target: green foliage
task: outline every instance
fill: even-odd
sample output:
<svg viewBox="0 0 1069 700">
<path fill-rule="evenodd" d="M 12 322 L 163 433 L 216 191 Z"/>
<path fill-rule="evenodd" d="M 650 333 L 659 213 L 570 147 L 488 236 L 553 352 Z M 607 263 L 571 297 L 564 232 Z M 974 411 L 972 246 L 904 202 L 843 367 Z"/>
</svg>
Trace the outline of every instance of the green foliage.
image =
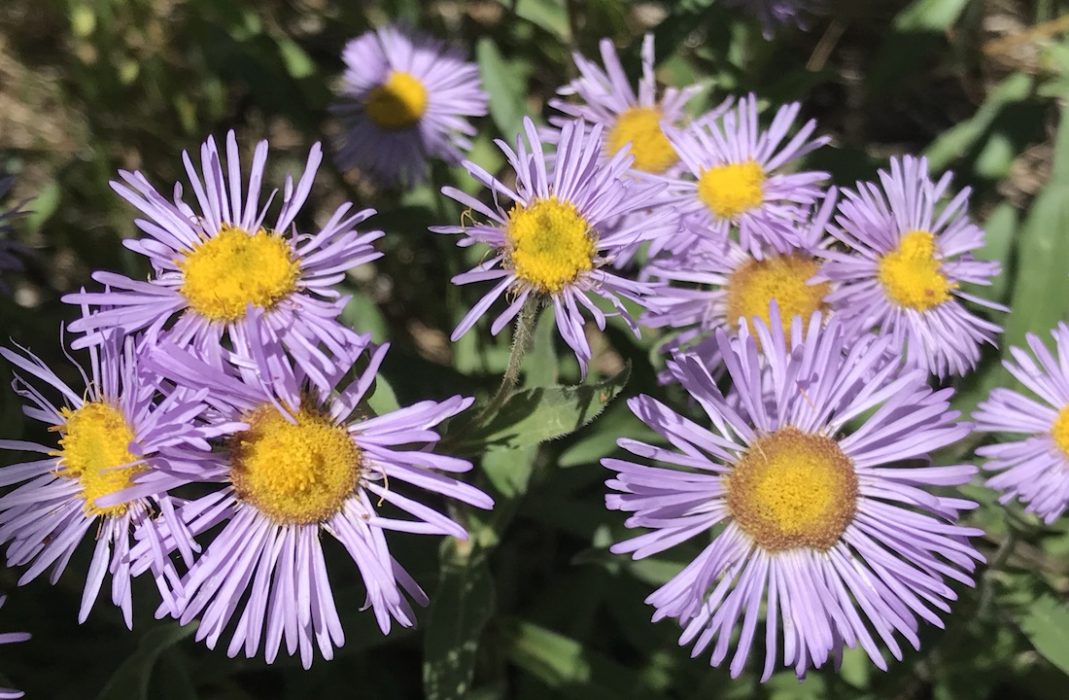
<svg viewBox="0 0 1069 700">
<path fill-rule="evenodd" d="M 1069 312 L 1069 43 L 1066 31 L 1031 30 L 1069 13 L 1069 0 L 860 2 L 830 0 L 834 10 L 766 41 L 756 23 L 715 0 L 639 3 L 604 0 L 491 0 L 429 3 L 416 0 L 5 0 L 0 3 L 0 170 L 18 175 L 16 198 L 29 200 L 15 234 L 32 249 L 14 299 L 0 294 L 0 335 L 31 347 L 67 379 L 75 377 L 56 343 L 59 325 L 76 315 L 58 297 L 90 283 L 90 271 L 104 268 L 144 279 L 145 262 L 120 246 L 136 233 L 134 212 L 108 188 L 118 169 L 142 169 L 164 190 L 183 175 L 179 152 L 234 127 L 243 145 L 271 138 L 270 181 L 301 166 L 310 144 L 321 139 L 328 153 L 339 127 L 328 112 L 345 41 L 378 24 L 400 19 L 455 42 L 478 64 L 490 102 L 469 157 L 493 173 L 507 170 L 491 139 L 513 140 L 525 114 L 544 124 L 546 101 L 574 72 L 572 50 L 594 57 L 601 37 L 615 40 L 629 75 L 638 75 L 641 35 L 648 29 L 656 36 L 659 79 L 673 85 L 701 82 L 703 109 L 752 90 L 768 105 L 798 100 L 835 146 L 810 155 L 805 166 L 828 170 L 838 186 L 870 178 L 891 153 L 925 153 L 934 171 L 955 170 L 955 185 L 973 187 L 972 213 L 989 235 L 980 257 L 1001 262 L 1005 273 L 989 288 L 966 290 L 1011 307 L 999 348 L 988 348 L 977 373 L 956 383 L 954 406 L 967 414 L 1008 376 L 999 363 L 1029 332 L 1043 335 Z M 921 647 L 879 673 L 860 651 L 847 650 L 840 670 L 824 669 L 799 682 L 789 670 L 757 683 L 760 644 L 737 680 L 678 646 L 678 626 L 652 622 L 644 598 L 682 569 L 706 542 L 698 540 L 639 562 L 609 552 L 610 545 L 628 537 L 621 514 L 605 510 L 603 458 L 617 453 L 620 436 L 655 442 L 657 436 L 630 413 L 625 398 L 644 392 L 685 408 L 681 394 L 659 384 L 655 334 L 636 340 L 618 322 L 592 337 L 595 355 L 586 381 L 556 332 L 551 310 L 541 313 L 516 391 L 490 416 L 482 416 L 510 359 L 509 334 L 491 338 L 485 320 L 455 344 L 448 336 L 480 291 L 451 285 L 450 277 L 478 262 L 483 250 L 462 250 L 426 227 L 461 221 L 461 210 L 437 193 L 444 184 L 475 192 L 475 182 L 459 168 L 436 167 L 429 182 L 399 191 L 382 190 L 334 167 L 328 155 L 309 203 L 309 223 L 345 199 L 379 211 L 368 223 L 384 230 L 382 259 L 344 279 L 345 322 L 393 346 L 365 408 L 377 414 L 427 398 L 475 396 L 475 406 L 443 427 L 443 449 L 475 462 L 472 480 L 496 499 L 493 512 L 451 511 L 472 535 L 466 543 L 400 535 L 390 545 L 433 602 L 415 613 L 419 627 L 383 636 L 364 605 L 365 591 L 347 555 L 327 543 L 326 557 L 347 639 L 334 661 L 303 671 L 295 660 L 231 659 L 192 640 L 193 627 L 153 620 L 155 590 L 145 576 L 135 584 L 135 629 L 129 633 L 104 593 L 85 626 L 74 624 L 90 553 L 80 550 L 54 588 L 42 580 L 18 588 L 16 571 L 0 569 L 1 631 L 29 630 L 33 641 L 3 648 L 0 672 L 33 698 L 64 700 L 247 700 L 253 698 L 636 698 L 931 698 L 938 700 L 1015 697 L 1061 700 L 1069 687 L 1069 534 L 1064 519 L 1045 527 L 1013 505 L 1001 506 L 979 476 L 965 493 L 981 505 L 967 519 L 986 533 L 979 544 L 990 563 L 979 568 L 976 589 L 954 584 L 958 600 L 943 629 L 924 628 Z M 48 439 L 35 424 L 20 420 L 17 396 L 0 391 L 0 439 Z M 976 435 L 935 457 L 942 463 L 975 462 Z"/>
</svg>

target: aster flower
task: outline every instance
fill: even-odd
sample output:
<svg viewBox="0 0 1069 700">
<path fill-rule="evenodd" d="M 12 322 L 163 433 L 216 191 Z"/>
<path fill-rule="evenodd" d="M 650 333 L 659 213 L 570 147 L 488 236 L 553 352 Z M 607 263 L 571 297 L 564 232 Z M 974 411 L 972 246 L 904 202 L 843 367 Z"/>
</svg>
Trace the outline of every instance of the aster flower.
<svg viewBox="0 0 1069 700">
<path fill-rule="evenodd" d="M 988 459 L 984 468 L 999 473 L 987 482 L 988 486 L 1002 492 L 1001 503 L 1017 498 L 1025 504 L 1028 511 L 1036 514 L 1048 524 L 1054 521 L 1064 512 L 1069 501 L 1069 327 L 1061 322 L 1052 332 L 1057 352 L 1056 358 L 1036 335 L 1028 334 L 1027 341 L 1032 356 L 1024 349 L 1013 347 L 1010 351 L 1015 361 L 1004 361 L 1004 367 L 1038 399 L 1008 388 L 995 388 L 973 415 L 979 431 L 1023 434 L 1025 438 L 979 448 L 977 454 Z"/>
<path fill-rule="evenodd" d="M 784 145 L 789 132 L 800 111 L 800 103 L 780 107 L 767 130 L 759 128 L 756 96 L 752 94 L 744 98 L 721 118 L 704 118 L 684 130 L 666 129 L 667 136 L 693 178 L 678 178 L 670 189 L 681 218 L 680 234 L 670 245 L 674 252 L 685 250 L 702 239 L 724 244 L 732 228 L 738 228 L 740 245 L 756 252 L 764 245 L 781 250 L 791 245 L 797 246 L 793 222 L 804 216 L 805 208 L 819 200 L 823 193 L 820 185 L 830 177 L 824 172 L 785 172 L 787 165 L 829 142 L 827 137 L 811 138 L 817 124 L 811 119 Z"/>
<path fill-rule="evenodd" d="M 769 40 L 778 28 L 788 25 L 792 25 L 802 28 L 806 28 L 805 16 L 816 9 L 821 4 L 820 0 L 726 0 L 726 5 L 742 9 L 757 19 L 762 24 L 764 37 Z"/>
<path fill-rule="evenodd" d="M 604 69 L 577 52 L 572 55 L 581 76 L 557 91 L 561 97 L 580 99 L 579 103 L 553 98 L 548 104 L 567 116 L 550 118 L 551 123 L 561 128 L 576 117 L 589 124 L 599 124 L 604 128 L 603 157 L 609 159 L 625 149 L 633 156 L 632 169 L 639 174 L 678 174 L 682 167 L 674 148 L 665 134 L 665 128 L 681 128 L 688 119 L 684 108 L 701 89 L 699 84 L 680 89 L 668 87 L 658 99 L 653 34 L 645 34 L 642 46 L 642 74 L 636 90 L 632 88 L 611 40 L 605 38 L 599 43 Z M 659 253 L 679 228 L 675 216 L 664 219 L 659 231 L 650 234 L 652 255 Z M 606 231 L 647 224 L 648 211 L 637 211 L 606 227 Z M 615 253 L 613 267 L 622 268 L 631 262 L 642 246 L 635 244 Z M 708 113 L 705 118 L 718 118 L 730 107 L 732 100 L 728 99 Z M 548 128 L 543 137 L 551 142 L 560 132 Z"/>
<path fill-rule="evenodd" d="M 604 330 L 607 317 L 589 297 L 595 295 L 608 302 L 637 335 L 639 329 L 620 299 L 644 304 L 651 285 L 629 280 L 606 269 L 618 252 L 654 234 L 672 212 L 659 206 L 644 218 L 634 217 L 626 227 L 617 225 L 621 218 L 649 207 L 656 201 L 660 186 L 634 182 L 627 174 L 632 157 L 623 151 L 603 161 L 602 128 L 599 124 L 589 130 L 582 121 L 570 122 L 561 129 L 556 153 L 545 154 L 542 141 L 530 119 L 524 119 L 526 143 L 518 137 L 515 151 L 502 142 L 498 143 L 516 174 L 517 183 L 515 191 L 471 161 L 463 164 L 475 179 L 493 192 L 493 208 L 450 186 L 441 190 L 487 221 L 469 226 L 433 227 L 434 232 L 463 235 L 459 245 L 487 244 L 493 251 L 486 260 L 472 270 L 452 278 L 457 285 L 494 280 L 495 286 L 466 314 L 452 334 L 453 342 L 466 333 L 500 296 L 509 295 L 509 305 L 491 324 L 491 333 L 498 334 L 520 311 L 530 298 L 545 302 L 554 306 L 558 331 L 574 352 L 584 375 L 592 352 L 583 331 L 583 308 Z M 507 208 L 497 201 L 499 194 L 510 200 Z"/>
<path fill-rule="evenodd" d="M 929 178 L 926 158 L 891 159 L 890 171 L 879 171 L 880 183 L 858 183 L 856 190 L 846 190 L 831 232 L 848 250 L 828 250 L 821 253 L 827 260 L 820 277 L 840 285 L 830 302 L 841 306 L 841 313 L 864 330 L 874 329 L 895 339 L 894 351 L 911 367 L 925 367 L 933 376 L 964 375 L 978 363 L 981 343 L 994 343 L 1000 327 L 967 311 L 961 299 L 994 310 L 1006 311 L 1005 307 L 962 291 L 962 284 L 988 285 L 1001 268 L 997 262 L 975 260 L 970 252 L 984 246 L 984 232 L 967 217 L 968 187 L 944 204 L 953 176 L 948 172 L 935 183 Z"/>
<path fill-rule="evenodd" d="M 89 350 L 89 372 L 76 364 L 85 386 L 76 392 L 39 358 L 25 349 L 20 353 L 0 347 L 0 355 L 16 369 L 13 391 L 26 400 L 24 415 L 48 425 L 59 436 L 55 445 L 0 439 L 0 450 L 37 453 L 41 458 L 0 468 L 0 486 L 18 485 L 0 498 L 0 544 L 7 544 L 7 565 L 27 567 L 18 583 L 23 586 L 50 568 L 50 582 L 55 584 L 83 539 L 95 537 L 94 553 L 87 573 L 78 620 L 85 622 L 106 577 L 111 574 L 111 600 L 121 611 L 128 627 L 132 626 L 131 572 L 129 554 L 135 531 L 140 538 L 158 539 L 157 523 L 171 522 L 179 534 L 172 501 L 167 496 L 106 500 L 131 486 L 138 477 L 158 467 L 175 449 L 204 453 L 214 432 L 195 423 L 206 408 L 202 393 L 178 392 L 158 401 L 154 386 L 142 380 L 133 339 L 120 340 L 113 334 Z M 177 577 L 169 562 L 161 558 L 148 562 L 168 608 L 176 609 L 168 588 Z M 63 401 L 57 406 L 18 371 L 35 378 L 46 388 L 58 392 Z M 183 536 L 175 542 L 184 557 L 191 562 L 193 545 Z"/>
<path fill-rule="evenodd" d="M 140 172 L 120 171 L 121 182 L 111 182 L 113 189 L 148 218 L 135 221 L 148 238 L 124 242 L 128 248 L 150 259 L 155 272 L 146 283 L 110 272 L 96 272 L 92 278 L 108 287 L 107 291 L 66 295 L 64 301 L 98 307 L 98 311 L 71 324 L 70 329 L 87 334 L 73 343 L 75 349 L 100 342 L 107 330 L 118 328 L 129 334 L 144 331 L 150 343 L 166 328 L 176 344 L 218 351 L 220 340 L 239 331 L 246 324 L 250 307 L 265 311 L 264 321 L 279 335 L 285 348 L 315 380 L 327 385 L 335 356 L 360 339 L 337 320 L 347 301 L 332 287 L 343 279 L 347 270 L 382 256 L 371 245 L 383 232 L 358 233 L 356 226 L 375 213 L 370 208 L 351 214 L 352 203 L 341 204 L 318 233 L 299 233 L 294 222 L 309 194 L 322 157 L 319 143 L 312 146 L 304 172 L 295 185 L 290 176 L 284 184 L 281 210 L 273 226 L 265 226 L 268 205 L 259 203 L 268 150 L 267 141 L 257 143 L 244 199 L 237 142 L 233 130 L 227 134 L 226 168 L 213 137 L 201 145 L 201 173 L 197 172 L 187 152 L 182 156 L 200 213 L 183 201 L 181 185 L 176 185 L 173 203 L 165 199 Z"/>
<path fill-rule="evenodd" d="M 646 600 L 655 608 L 654 620 L 673 618 L 683 627 L 680 645 L 693 645 L 694 656 L 711 651 L 711 665 L 720 666 L 731 651 L 730 672 L 735 677 L 743 671 L 764 611 L 764 680 L 772 674 L 780 658 L 799 675 L 837 658 L 843 647 L 861 647 L 877 667 L 887 669 L 880 644 L 901 660 L 900 637 L 916 648 L 920 620 L 936 625 L 957 595 L 944 579 L 972 585 L 971 573 L 982 558 L 966 539 L 983 533 L 957 523 L 959 512 L 976 504 L 935 494 L 931 488 L 965 483 L 976 470 L 972 465 L 937 467 L 929 465 L 929 454 L 966 436 L 970 429 L 948 405 L 953 390 L 930 390 L 923 370 L 904 371 L 884 359 L 892 340 L 874 335 L 858 341 L 839 320 L 812 319 L 804 333 L 797 317 L 787 340 L 779 323 L 755 322 L 755 336 L 743 327 L 736 339 L 719 330 L 716 337 L 736 394 L 725 399 L 699 358 L 684 354 L 672 365 L 681 382 L 705 413 L 699 425 L 646 395 L 630 400 L 631 410 L 671 444 L 663 447 L 622 438 L 620 446 L 642 460 L 604 459 L 603 465 L 613 471 L 607 507 L 631 513 L 626 525 L 650 531 L 613 546 L 613 551 L 643 558 L 695 537 L 712 540 L 688 566 Z"/>
<path fill-rule="evenodd" d="M 339 103 L 334 108 L 346 129 L 337 157 L 342 168 L 360 168 L 386 184 L 410 185 L 424 177 L 430 157 L 456 164 L 471 146 L 469 138 L 477 132 L 467 119 L 487 114 L 487 95 L 482 91 L 477 66 L 466 60 L 462 52 L 432 37 L 389 26 L 362 35 L 347 44 L 343 53 L 346 69 Z"/>
<path fill-rule="evenodd" d="M 773 301 L 778 309 L 784 334 L 788 333 L 794 318 L 800 317 L 804 330 L 813 314 L 819 311 L 826 322 L 833 310 L 828 301 L 833 288 L 828 281 L 813 282 L 822 263 L 816 252 L 827 247 L 832 240 L 826 235 L 827 224 L 835 208 L 837 193 L 834 187 L 814 215 L 796 228 L 796 245 L 787 245 L 783 253 L 775 250 L 751 252 L 733 241 L 728 241 L 726 251 L 722 245 L 700 242 L 687 251 L 655 260 L 643 270 L 651 279 L 668 283 L 657 288 L 654 297 L 656 309 L 643 314 L 641 322 L 650 328 L 671 328 L 678 334 L 661 349 L 670 352 L 692 347 L 715 366 L 716 345 L 711 336 L 720 328 L 735 334 L 744 323 L 753 325 L 751 319 L 759 318 L 766 324 L 770 323 Z"/>
<path fill-rule="evenodd" d="M 366 367 L 349 385 L 325 388 L 311 386 L 299 368 L 291 366 L 266 327 L 248 338 L 249 355 L 235 365 L 212 366 L 165 340 L 152 352 L 150 366 L 180 386 L 192 388 L 209 387 L 219 423 L 238 426 L 224 449 L 205 459 L 158 471 L 135 487 L 159 494 L 189 483 L 212 482 L 222 487 L 177 511 L 191 533 L 218 532 L 181 582 L 181 624 L 200 618 L 197 637 L 213 649 L 228 626 L 233 628 L 226 653 L 253 657 L 262 650 L 268 664 L 274 661 L 284 638 L 287 654 L 299 654 L 304 667 L 311 666 L 316 645 L 326 660 L 345 642 L 324 559 L 321 538 L 327 534 L 343 544 L 367 588 L 367 604 L 385 635 L 395 621 L 406 628 L 416 623 L 409 599 L 424 606 L 428 597 L 388 550 L 387 531 L 467 538 L 463 526 L 419 500 L 420 490 L 486 509 L 493 505 L 489 496 L 451 476 L 471 470 L 471 463 L 429 451 L 439 437 L 434 427 L 469 407 L 473 399 L 456 396 L 441 402 L 425 401 L 379 416 L 368 415 L 363 402 L 389 346 L 375 348 Z M 161 545 L 150 541 L 133 552 L 135 560 L 165 556 L 172 542 L 166 535 Z"/>
<path fill-rule="evenodd" d="M 702 88 L 697 84 L 681 89 L 668 87 L 658 99 L 657 81 L 654 73 L 655 59 L 653 34 L 646 34 L 641 48 L 642 76 L 639 81 L 637 91 L 633 90 L 611 40 L 602 38 L 599 44 L 604 69 L 577 52 L 572 55 L 581 76 L 558 90 L 558 95 L 567 98 L 578 97 L 580 104 L 560 99 L 550 99 L 549 105 L 567 116 L 550 118 L 551 123 L 561 128 L 574 119 L 580 119 L 590 124 L 601 124 L 605 130 L 604 155 L 608 159 L 629 146 L 634 160 L 631 168 L 643 172 L 663 174 L 678 164 L 679 158 L 664 132 L 664 126 L 681 127 L 686 119 L 685 106 Z M 720 107 L 718 114 L 728 107 L 729 102 Z"/>
<path fill-rule="evenodd" d="M 7 644 L 16 643 L 27 641 L 31 636 L 27 633 L 4 633 L 0 635 L 0 646 Z M 23 692 L 7 688 L 0 688 L 0 700 L 15 700 L 24 696 Z M 6 596 L 0 595 L 0 607 L 1 609 L 6 601 Z"/>
<path fill-rule="evenodd" d="M 11 221 L 21 214 L 17 205 L 10 209 L 5 209 L 0 204 L 0 273 L 10 270 L 22 270 L 22 264 L 15 254 L 21 247 L 16 243 L 5 238 L 11 231 Z M 13 178 L 0 178 L 0 203 L 13 185 Z M 0 292 L 7 292 L 7 286 L 0 277 Z"/>
</svg>

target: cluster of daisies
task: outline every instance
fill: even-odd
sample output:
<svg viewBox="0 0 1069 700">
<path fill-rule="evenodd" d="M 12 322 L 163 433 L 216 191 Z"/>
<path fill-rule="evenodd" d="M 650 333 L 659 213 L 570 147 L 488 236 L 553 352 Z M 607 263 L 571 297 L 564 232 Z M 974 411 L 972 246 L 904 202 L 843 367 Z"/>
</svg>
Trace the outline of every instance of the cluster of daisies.
<svg viewBox="0 0 1069 700">
<path fill-rule="evenodd" d="M 690 400 L 684 413 L 644 394 L 629 401 L 633 412 L 665 439 L 660 445 L 620 439 L 628 459 L 606 459 L 609 509 L 628 512 L 627 526 L 645 531 L 613 549 L 643 558 L 696 538 L 708 542 L 698 557 L 648 599 L 656 619 L 673 618 L 682 628 L 682 642 L 741 673 L 763 618 L 765 679 L 783 662 L 801 674 L 858 645 L 883 669 L 885 651 L 901 659 L 903 640 L 916 648 L 921 621 L 937 625 L 982 558 L 970 540 L 983 533 L 958 522 L 976 504 L 943 492 L 974 477 L 971 465 L 932 466 L 930 454 L 978 430 L 1027 433 L 1027 439 L 984 448 L 995 487 L 1052 521 L 1069 499 L 1069 327 L 1057 329 L 1057 359 L 1034 337 L 1008 369 L 1047 405 L 1010 390 L 996 390 L 969 424 L 950 408 L 952 389 L 931 387 L 971 371 L 1000 329 L 973 309 L 1004 310 L 962 287 L 989 284 L 999 266 L 973 258 L 985 235 L 966 216 L 968 192 L 952 193 L 949 175 L 932 181 L 923 159 L 895 159 L 876 181 L 837 192 L 826 173 L 798 170 L 801 157 L 827 145 L 811 121 L 797 127 L 799 105 L 782 107 L 762 126 L 755 96 L 729 100 L 693 119 L 686 110 L 701 88 L 657 89 L 652 38 L 646 37 L 637 91 L 608 40 L 601 43 L 601 63 L 576 55 L 579 78 L 559 90 L 549 128 L 527 120 L 513 144 L 499 142 L 508 170 L 496 175 L 463 160 L 488 196 L 441 190 L 468 209 L 461 225 L 433 229 L 490 251 L 454 283 L 488 288 L 453 331 L 455 341 L 490 314 L 489 332 L 549 312 L 585 374 L 593 358 L 587 322 L 603 330 L 611 318 L 664 332 L 665 383 L 677 384 Z M 94 541 L 78 618 L 85 620 L 106 581 L 127 625 L 132 625 L 131 579 L 148 574 L 160 594 L 158 616 L 199 623 L 196 637 L 214 648 L 223 637 L 228 655 L 330 657 L 345 640 L 323 553 L 324 534 L 340 542 L 364 582 L 367 606 L 383 631 L 412 624 L 428 597 L 388 547 L 387 532 L 466 537 L 455 508 L 443 513 L 443 498 L 486 510 L 492 498 L 461 478 L 473 465 L 435 450 L 441 425 L 473 404 L 462 395 L 375 414 L 368 401 L 387 350 L 339 321 L 346 299 L 335 289 L 349 270 L 379 258 L 370 210 L 341 204 L 320 227 L 302 217 L 323 153 L 314 145 L 302 174 L 265 193 L 268 145 L 256 144 L 247 174 L 233 132 L 221 147 L 212 137 L 184 161 L 190 195 L 177 183 L 169 199 L 140 172 L 121 172 L 113 190 L 139 212 L 140 237 L 123 242 L 152 265 L 147 281 L 97 271 L 95 288 L 66 296 L 82 313 L 68 328 L 71 348 L 88 354 L 74 387 L 26 348 L 2 349 L 27 414 L 56 435 L 49 444 L 0 439 L 0 448 L 35 456 L 0 470 L 0 543 L 25 584 L 46 572 L 55 583 L 84 539 Z M 386 184 L 408 184 L 424 175 L 429 158 L 460 161 L 474 131 L 467 119 L 487 112 L 476 67 L 442 43 L 386 27 L 350 42 L 339 115 L 347 127 L 337 158 Z"/>
</svg>

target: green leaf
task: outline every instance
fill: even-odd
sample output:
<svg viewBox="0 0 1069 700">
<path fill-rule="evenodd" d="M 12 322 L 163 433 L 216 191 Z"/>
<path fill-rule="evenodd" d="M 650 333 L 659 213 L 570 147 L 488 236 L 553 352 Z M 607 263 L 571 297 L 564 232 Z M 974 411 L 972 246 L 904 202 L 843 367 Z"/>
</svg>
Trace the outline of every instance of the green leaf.
<svg viewBox="0 0 1069 700">
<path fill-rule="evenodd" d="M 195 624 L 181 626 L 176 623 L 171 623 L 152 629 L 142 636 L 137 651 L 125 660 L 111 677 L 98 697 L 98 700 L 148 700 L 149 683 L 156 663 L 161 654 L 194 632 L 196 628 Z"/>
<path fill-rule="evenodd" d="M 424 639 L 423 683 L 427 700 L 449 700 L 467 698 L 470 692 L 480 637 L 494 610 L 494 590 L 493 581 L 485 562 L 469 563 L 454 560 L 445 564 L 429 613 Z"/>
<path fill-rule="evenodd" d="M 1020 627 L 1041 655 L 1064 672 L 1069 674 L 1069 606 L 1059 602 L 1049 595 L 1040 597 L 1031 604 L 1023 616 L 1019 620 Z"/>
<path fill-rule="evenodd" d="M 498 129 L 507 141 L 511 142 L 521 130 L 523 117 L 526 112 L 525 101 L 527 82 L 527 73 L 518 69 L 518 64 L 508 62 L 501 54 L 497 46 L 490 37 L 481 37 L 476 44 L 476 57 L 481 71 L 484 88 L 489 96 L 489 109 L 490 115 Z"/>
<path fill-rule="evenodd" d="M 623 402 L 613 405 L 605 412 L 596 425 L 584 431 L 573 444 L 561 453 L 557 462 L 560 467 L 570 467 L 594 463 L 613 452 L 617 446 L 617 439 L 622 436 L 637 440 L 658 440 L 658 435 L 635 416 Z"/>
<path fill-rule="evenodd" d="M 377 415 L 382 415 L 399 409 L 400 405 L 393 389 L 381 374 L 376 377 L 373 392 L 368 399 L 368 404 Z"/>
<path fill-rule="evenodd" d="M 521 390 L 512 395 L 488 422 L 461 442 L 464 448 L 481 452 L 487 447 L 496 446 L 517 448 L 535 445 L 571 433 L 594 420 L 621 391 L 630 376 L 629 363 L 619 374 L 602 382 L 590 385 L 538 387 Z"/>
<path fill-rule="evenodd" d="M 526 492 L 533 469 L 537 446 L 515 449 L 492 447 L 487 450 L 481 461 L 481 466 L 497 493 L 508 499 L 512 499 Z"/>
<path fill-rule="evenodd" d="M 935 32 L 945 30 L 951 26 L 958 18 L 966 7 L 968 0 L 916 0 L 904 10 L 897 15 L 894 21 L 895 29 L 901 31 L 930 31 Z"/>
<path fill-rule="evenodd" d="M 571 32 L 566 8 L 564 2 L 557 0 L 516 0 L 514 4 L 516 15 L 551 33 L 564 43 L 569 43 L 571 39 Z"/>
<path fill-rule="evenodd" d="M 306 52 L 298 44 L 288 37 L 283 37 L 276 40 L 282 60 L 289 75 L 296 80 L 312 75 L 315 71 L 315 64 Z"/>
<path fill-rule="evenodd" d="M 994 279 L 989 287 L 981 287 L 977 290 L 978 294 L 994 301 L 1001 301 L 1005 298 L 1009 285 L 1009 278 L 1011 271 L 1011 259 L 1019 223 L 1018 210 L 1011 204 L 1002 202 L 991 214 L 983 226 L 986 234 L 985 246 L 976 252 L 979 259 L 998 261 L 1002 267 L 1002 273 Z"/>
<path fill-rule="evenodd" d="M 555 346 L 555 321 L 553 309 L 548 307 L 541 313 L 532 338 L 531 348 L 524 360 L 525 378 L 525 383 L 530 386 L 546 386 L 553 385 L 558 379 L 558 370 L 559 364 Z"/>
<path fill-rule="evenodd" d="M 350 299 L 342 311 L 341 320 L 348 326 L 358 333 L 370 333 L 373 341 L 377 343 L 383 343 L 388 335 L 387 325 L 385 319 L 375 303 L 367 294 L 360 291 L 354 291 Z"/>
<path fill-rule="evenodd" d="M 992 90 L 982 105 L 971 118 L 956 125 L 938 137 L 925 151 L 932 171 L 942 170 L 973 147 L 990 128 L 1000 113 L 1006 106 L 1023 101 L 1031 94 L 1033 82 L 1032 78 L 1022 73 L 1016 73 L 1007 77 Z"/>
<path fill-rule="evenodd" d="M 565 696 L 582 698 L 586 700 L 606 698 L 637 697 L 651 699 L 659 697 L 642 681 L 642 677 L 632 669 L 586 648 L 578 641 L 529 622 L 521 621 L 507 633 L 508 654 L 513 663 Z"/>
</svg>

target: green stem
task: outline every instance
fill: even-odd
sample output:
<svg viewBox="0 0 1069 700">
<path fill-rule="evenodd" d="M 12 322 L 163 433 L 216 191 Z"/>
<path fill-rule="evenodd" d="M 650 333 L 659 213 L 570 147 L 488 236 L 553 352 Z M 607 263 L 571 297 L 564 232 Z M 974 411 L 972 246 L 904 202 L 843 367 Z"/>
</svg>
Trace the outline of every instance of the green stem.
<svg viewBox="0 0 1069 700">
<path fill-rule="evenodd" d="M 522 362 L 530 346 L 541 305 L 541 299 L 536 293 L 532 293 L 525 302 L 518 317 L 513 337 L 513 342 L 508 364 L 499 386 L 495 394 L 476 420 L 476 424 L 480 424 L 497 412 L 509 397 L 518 382 Z"/>
</svg>

